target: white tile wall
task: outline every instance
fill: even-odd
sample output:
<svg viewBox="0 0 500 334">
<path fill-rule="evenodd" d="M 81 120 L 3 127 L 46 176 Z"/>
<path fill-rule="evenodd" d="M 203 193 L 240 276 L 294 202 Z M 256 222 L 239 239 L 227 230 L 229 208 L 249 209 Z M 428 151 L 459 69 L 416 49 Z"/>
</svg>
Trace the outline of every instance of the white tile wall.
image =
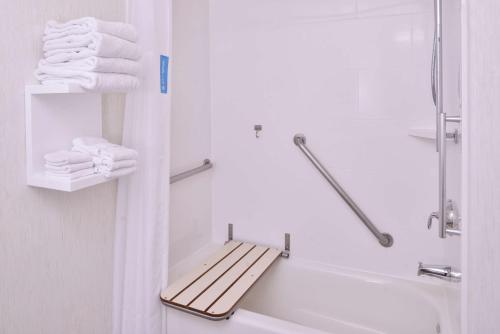
<svg viewBox="0 0 500 334">
<path fill-rule="evenodd" d="M 430 91 L 430 65 L 433 25 L 432 0 L 400 1 L 283 1 L 212 0 L 210 8 L 210 42 L 213 152 L 218 164 L 214 174 L 213 207 L 214 239 L 223 240 L 228 222 L 234 223 L 236 237 L 280 245 L 284 231 L 292 234 L 292 256 L 397 275 L 414 276 L 417 261 L 456 264 L 459 244 L 455 241 L 438 239 L 436 230 L 429 232 L 426 228 L 427 215 L 437 207 L 437 157 L 433 143 L 409 137 L 406 130 L 413 125 L 434 124 L 434 111 Z M 382 248 L 338 196 L 292 143 L 292 136 L 298 132 L 306 133 L 309 146 L 381 230 L 392 233 L 396 242 L 391 250 Z M 262 139 L 255 139 L 253 124 L 263 124 Z M 459 156 L 460 150 L 451 153 Z"/>
</svg>

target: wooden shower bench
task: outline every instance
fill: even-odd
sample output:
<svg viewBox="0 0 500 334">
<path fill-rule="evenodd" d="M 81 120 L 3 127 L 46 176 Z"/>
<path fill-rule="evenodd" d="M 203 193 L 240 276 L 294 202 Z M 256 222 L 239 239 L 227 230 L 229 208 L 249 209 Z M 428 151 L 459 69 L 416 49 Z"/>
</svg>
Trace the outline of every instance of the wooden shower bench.
<svg viewBox="0 0 500 334">
<path fill-rule="evenodd" d="M 289 235 L 285 234 L 285 251 L 251 243 L 231 240 L 232 236 L 230 231 L 230 240 L 217 252 L 199 267 L 171 284 L 160 296 L 162 302 L 167 306 L 212 320 L 228 319 L 241 299 L 274 262 L 280 257 L 289 258 Z"/>
</svg>

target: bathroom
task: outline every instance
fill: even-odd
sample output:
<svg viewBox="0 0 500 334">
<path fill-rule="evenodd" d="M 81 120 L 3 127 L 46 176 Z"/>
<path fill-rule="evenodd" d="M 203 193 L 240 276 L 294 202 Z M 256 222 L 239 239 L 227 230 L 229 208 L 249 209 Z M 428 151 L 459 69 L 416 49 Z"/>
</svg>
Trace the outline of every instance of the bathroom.
<svg viewBox="0 0 500 334">
<path fill-rule="evenodd" d="M 0 142 L 3 161 L 0 185 L 0 334 L 62 333 L 169 334 L 225 333 L 398 334 L 500 334 L 500 291 L 495 287 L 500 277 L 500 159 L 497 153 L 500 85 L 496 68 L 500 67 L 500 2 L 492 0 L 114 0 L 104 1 L 0 0 L 4 44 L 0 50 L 3 78 L 0 91 Z M 62 33 L 82 29 L 91 36 L 121 35 L 126 47 L 76 60 L 51 61 L 60 54 L 51 49 Z M 60 159 L 61 151 L 72 158 L 85 145 L 99 145 L 106 156 L 76 161 L 76 165 L 89 165 L 81 175 L 60 177 Z M 108 46 L 100 37 L 87 45 L 98 54 Z M 77 72 L 63 68 L 72 63 L 82 66 Z"/>
</svg>

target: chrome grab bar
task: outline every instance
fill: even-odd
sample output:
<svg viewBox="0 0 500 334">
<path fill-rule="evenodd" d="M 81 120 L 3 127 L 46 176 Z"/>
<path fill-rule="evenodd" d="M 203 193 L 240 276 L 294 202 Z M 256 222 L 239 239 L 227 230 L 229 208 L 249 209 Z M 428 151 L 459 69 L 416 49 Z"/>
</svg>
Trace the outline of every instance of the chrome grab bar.
<svg viewBox="0 0 500 334">
<path fill-rule="evenodd" d="M 341 186 L 306 146 L 306 137 L 301 134 L 296 134 L 294 137 L 294 142 L 323 176 L 328 182 L 337 192 L 363 223 L 378 240 L 381 245 L 385 247 L 391 247 L 393 244 L 393 237 L 389 234 L 380 232 L 377 228 Z"/>
<path fill-rule="evenodd" d="M 213 167 L 213 164 L 210 159 L 205 159 L 202 165 L 200 166 L 187 171 L 182 172 L 178 174 L 171 176 L 170 177 L 170 184 L 172 184 L 179 181 L 199 173 L 209 169 Z"/>
</svg>

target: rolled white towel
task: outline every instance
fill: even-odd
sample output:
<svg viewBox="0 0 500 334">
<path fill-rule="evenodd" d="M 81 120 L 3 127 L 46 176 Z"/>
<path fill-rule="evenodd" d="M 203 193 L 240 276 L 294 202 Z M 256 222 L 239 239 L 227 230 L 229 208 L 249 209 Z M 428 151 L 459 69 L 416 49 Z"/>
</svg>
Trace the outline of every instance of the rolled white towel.
<svg viewBox="0 0 500 334">
<path fill-rule="evenodd" d="M 36 78 L 44 85 L 62 84 L 76 84 L 90 91 L 109 92 L 122 92 L 132 90 L 138 87 L 140 83 L 139 79 L 137 77 L 125 74 L 115 73 L 101 73 L 82 71 L 59 69 L 51 69 L 46 72 L 42 72 L 38 70 L 35 73 Z"/>
<path fill-rule="evenodd" d="M 136 160 L 138 156 L 138 152 L 134 150 L 126 147 L 120 146 L 112 146 L 110 147 L 102 148 L 99 155 L 104 159 L 113 160 L 113 161 L 124 160 Z"/>
<path fill-rule="evenodd" d="M 50 72 L 55 69 L 62 69 L 93 72 L 114 73 L 119 73 L 133 75 L 137 75 L 140 73 L 141 67 L 139 62 L 131 60 L 119 58 L 106 58 L 93 56 L 76 60 L 58 63 L 50 63 L 44 59 L 39 60 L 38 70 L 42 72 Z"/>
<path fill-rule="evenodd" d="M 74 164 L 87 162 L 92 161 L 91 155 L 87 153 L 78 152 L 63 150 L 54 152 L 48 153 L 44 155 L 44 159 L 46 160 L 46 164 L 57 166 L 62 166 L 68 164 Z"/>
<path fill-rule="evenodd" d="M 123 168 L 112 171 L 108 171 L 104 170 L 105 171 L 101 171 L 98 173 L 108 178 L 116 178 L 124 176 L 132 173 L 136 171 L 137 168 L 135 167 L 131 167 L 127 168 Z"/>
<path fill-rule="evenodd" d="M 97 163 L 96 165 L 99 172 L 108 172 L 113 171 L 124 168 L 135 167 L 138 161 L 134 160 L 117 160 L 117 161 L 106 158 L 102 159 L 100 159 L 100 163 Z M 95 159 L 94 162 L 96 161 Z"/>
<path fill-rule="evenodd" d="M 97 32 L 106 33 L 133 42 L 137 41 L 138 35 L 136 29 L 131 25 L 126 23 L 100 20 L 93 17 L 84 17 L 72 20 L 62 23 L 51 21 L 47 22 L 44 35 L 43 40 L 46 41 L 72 35 L 76 35 L 87 34 L 93 32 Z"/>
<path fill-rule="evenodd" d="M 60 166 L 56 166 L 49 164 L 45 164 L 46 170 L 51 172 L 53 173 L 62 174 L 60 173 L 65 174 L 75 172 L 81 170 L 90 168 L 94 167 L 94 163 L 93 161 L 89 161 L 89 162 L 78 163 L 72 164 L 68 164 Z"/>
<path fill-rule="evenodd" d="M 67 180 L 68 181 L 73 180 L 87 176 L 95 174 L 95 168 L 91 168 L 83 169 L 81 170 L 69 173 L 56 173 L 49 171 L 45 171 L 46 176 L 63 180 Z"/>
<path fill-rule="evenodd" d="M 90 56 L 96 56 L 108 58 L 123 58 L 133 60 L 138 60 L 141 56 L 140 48 L 137 44 L 103 33 L 93 33 L 93 34 L 81 36 L 79 40 L 70 43 L 62 41 L 56 40 L 46 42 L 44 46 L 44 55 L 48 63 L 57 63 L 86 58 Z"/>
</svg>

